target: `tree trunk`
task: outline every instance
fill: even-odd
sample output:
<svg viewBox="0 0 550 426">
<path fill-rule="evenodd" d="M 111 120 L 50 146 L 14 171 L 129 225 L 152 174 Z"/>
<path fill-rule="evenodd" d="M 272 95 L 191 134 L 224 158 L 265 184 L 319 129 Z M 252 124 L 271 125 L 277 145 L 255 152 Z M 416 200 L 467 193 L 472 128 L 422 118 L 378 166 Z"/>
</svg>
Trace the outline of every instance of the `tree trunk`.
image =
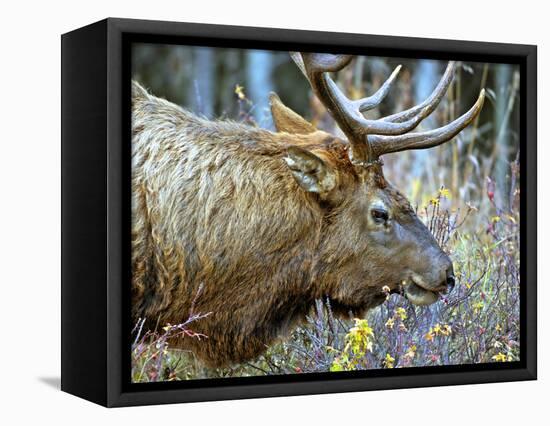
<svg viewBox="0 0 550 426">
<path fill-rule="evenodd" d="M 272 118 L 269 109 L 268 93 L 273 90 L 272 71 L 273 66 L 272 53 L 265 51 L 252 50 L 247 52 L 246 77 L 249 87 L 245 89 L 254 106 L 251 112 L 257 124 L 261 127 L 273 129 Z"/>
<path fill-rule="evenodd" d="M 215 61 L 215 57 L 213 49 L 209 48 L 196 48 L 193 82 L 193 86 L 194 98 L 193 96 L 194 111 L 207 117 L 212 118 L 214 111 L 214 87 L 215 83 L 214 79 L 216 66 Z"/>
</svg>

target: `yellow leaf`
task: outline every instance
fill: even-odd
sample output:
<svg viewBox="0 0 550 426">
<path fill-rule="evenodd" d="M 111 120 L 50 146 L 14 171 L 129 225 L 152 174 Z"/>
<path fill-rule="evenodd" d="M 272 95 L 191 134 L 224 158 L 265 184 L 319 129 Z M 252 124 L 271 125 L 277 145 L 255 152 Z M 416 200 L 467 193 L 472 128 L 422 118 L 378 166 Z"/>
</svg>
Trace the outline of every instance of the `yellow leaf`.
<svg viewBox="0 0 550 426">
<path fill-rule="evenodd" d="M 501 352 L 499 352 L 499 353 L 493 356 L 492 359 L 497 362 L 506 362 L 508 359 L 508 357 L 504 354 Z"/>
<path fill-rule="evenodd" d="M 452 334 L 452 329 L 448 324 L 444 324 L 441 328 L 441 333 L 446 336 L 448 336 Z"/>
<path fill-rule="evenodd" d="M 399 317 L 400 317 L 402 321 L 406 320 L 407 318 L 407 313 L 405 309 L 401 307 L 399 307 L 395 310 L 395 314 Z"/>
<path fill-rule="evenodd" d="M 404 356 L 407 358 L 411 359 L 414 358 L 416 351 L 416 345 L 412 345 L 411 348 L 410 346 Z"/>
<path fill-rule="evenodd" d="M 343 371 L 344 369 L 343 367 L 340 363 L 338 359 L 336 359 L 331 366 L 330 369 L 331 372 L 336 372 Z"/>
<path fill-rule="evenodd" d="M 393 368 L 394 366 L 395 359 L 389 354 L 386 354 L 385 358 L 383 362 L 384 366 L 387 368 Z"/>
<path fill-rule="evenodd" d="M 449 199 L 451 198 L 451 194 L 449 189 L 447 188 L 442 187 L 439 191 L 439 196 L 445 198 Z"/>
<path fill-rule="evenodd" d="M 246 96 L 244 92 L 244 87 L 237 84 L 235 87 L 234 93 L 235 93 L 240 100 L 242 100 L 246 99 Z"/>
</svg>

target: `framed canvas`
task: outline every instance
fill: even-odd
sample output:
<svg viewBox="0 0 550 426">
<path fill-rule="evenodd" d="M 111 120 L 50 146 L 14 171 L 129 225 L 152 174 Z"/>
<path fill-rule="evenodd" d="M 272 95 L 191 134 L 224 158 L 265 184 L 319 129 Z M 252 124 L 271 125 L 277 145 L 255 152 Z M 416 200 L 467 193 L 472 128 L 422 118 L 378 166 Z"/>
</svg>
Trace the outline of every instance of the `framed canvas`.
<svg viewBox="0 0 550 426">
<path fill-rule="evenodd" d="M 62 390 L 106 406 L 119 406 L 525 380 L 536 379 L 536 46 L 133 20 L 111 18 L 62 35 Z"/>
</svg>

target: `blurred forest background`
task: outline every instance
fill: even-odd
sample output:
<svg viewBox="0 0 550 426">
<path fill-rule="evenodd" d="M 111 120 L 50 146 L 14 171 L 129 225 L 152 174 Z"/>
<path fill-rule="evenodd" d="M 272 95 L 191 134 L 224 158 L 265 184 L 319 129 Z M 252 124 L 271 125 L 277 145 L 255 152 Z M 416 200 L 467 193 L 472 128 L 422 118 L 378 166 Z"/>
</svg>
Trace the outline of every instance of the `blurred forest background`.
<svg viewBox="0 0 550 426">
<path fill-rule="evenodd" d="M 308 83 L 286 52 L 148 44 L 134 45 L 132 76 L 155 94 L 207 118 L 243 120 L 255 125 L 274 130 L 268 102 L 269 92 L 275 91 L 285 104 L 322 129 L 335 132 L 334 123 L 311 92 Z M 415 179 L 426 179 L 433 190 L 444 184 L 455 190 L 459 189 L 462 201 L 475 200 L 476 181 L 491 175 L 505 194 L 509 162 L 517 157 L 519 144 L 519 66 L 466 62 L 459 67 L 453 85 L 437 111 L 421 123 L 419 130 L 438 127 L 460 115 L 473 105 L 482 87 L 487 89 L 487 100 L 478 120 L 457 137 L 457 143 L 451 143 L 432 149 L 384 156 L 385 163 L 392 164 L 392 157 L 409 157 L 400 162 L 399 172 L 389 178 L 397 184 Z M 368 117 L 384 116 L 403 110 L 423 101 L 435 87 L 445 68 L 447 62 L 405 58 L 359 57 L 353 63 L 337 75 L 337 81 L 346 88 L 350 97 L 357 98 L 373 93 L 397 65 L 402 64 L 403 68 L 395 86 L 377 111 L 372 112 Z M 402 163 L 409 165 L 403 170 Z"/>
<path fill-rule="evenodd" d="M 372 311 L 365 320 L 335 321 L 325 301 L 320 301 L 307 326 L 299 328 L 287 341 L 275 346 L 255 364 L 216 371 L 205 370 L 192 360 L 192 355 L 169 351 L 167 330 L 145 332 L 138 327 L 133 350 L 133 378 L 137 381 L 148 381 L 355 369 L 507 361 L 518 360 L 519 353 L 519 67 L 515 65 L 462 62 L 444 99 L 434 113 L 420 124 L 417 130 L 426 130 L 444 125 L 465 112 L 474 104 L 481 88 L 485 88 L 487 95 L 484 107 L 477 119 L 451 142 L 432 149 L 384 155 L 386 178 L 404 193 L 453 259 L 459 282 L 458 288 L 448 300 L 426 307 L 413 307 L 398 296 L 391 296 L 386 304 Z M 274 130 L 268 102 L 269 92 L 275 91 L 285 104 L 323 130 L 339 134 L 339 130 L 324 108 L 313 95 L 307 81 L 286 52 L 148 44 L 135 44 L 132 53 L 132 77 L 154 94 L 210 119 L 229 119 Z M 379 108 L 368 113 L 369 118 L 388 115 L 408 108 L 425 100 L 436 86 L 446 66 L 445 61 L 403 58 L 359 56 L 346 68 L 333 76 L 351 99 L 373 94 L 398 64 L 404 65 L 394 86 Z M 354 333 L 359 333 L 365 345 L 353 346 Z"/>
</svg>

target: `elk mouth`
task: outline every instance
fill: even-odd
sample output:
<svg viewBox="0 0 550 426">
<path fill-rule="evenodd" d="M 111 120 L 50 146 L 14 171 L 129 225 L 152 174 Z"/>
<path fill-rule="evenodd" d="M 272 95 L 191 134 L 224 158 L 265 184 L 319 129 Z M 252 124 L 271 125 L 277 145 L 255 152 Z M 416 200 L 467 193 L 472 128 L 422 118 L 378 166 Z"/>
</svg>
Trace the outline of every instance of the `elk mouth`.
<svg viewBox="0 0 550 426">
<path fill-rule="evenodd" d="M 421 306 L 429 305 L 435 303 L 439 298 L 439 294 L 443 291 L 445 291 L 445 286 L 441 286 L 437 288 L 433 289 L 426 288 L 421 278 L 412 276 L 408 281 L 403 282 L 402 289 L 404 296 L 413 304 Z"/>
</svg>

